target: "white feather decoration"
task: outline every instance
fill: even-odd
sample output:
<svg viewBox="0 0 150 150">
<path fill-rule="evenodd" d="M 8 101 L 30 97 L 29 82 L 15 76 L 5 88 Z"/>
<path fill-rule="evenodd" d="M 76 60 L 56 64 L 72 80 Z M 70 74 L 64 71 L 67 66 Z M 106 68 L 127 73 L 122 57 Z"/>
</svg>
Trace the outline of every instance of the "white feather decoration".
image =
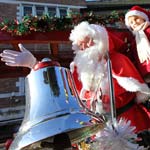
<svg viewBox="0 0 150 150">
<path fill-rule="evenodd" d="M 93 142 L 91 146 L 91 150 L 144 150 L 144 147 L 140 146 L 139 148 L 139 145 L 135 143 L 137 136 L 134 132 L 135 128 L 136 127 L 130 126 L 130 121 L 127 121 L 123 119 L 119 119 L 121 120 L 114 122 L 113 126 L 111 122 L 108 122 L 106 126 L 103 130 L 98 133 L 97 132 L 97 137 L 95 142 Z"/>
</svg>

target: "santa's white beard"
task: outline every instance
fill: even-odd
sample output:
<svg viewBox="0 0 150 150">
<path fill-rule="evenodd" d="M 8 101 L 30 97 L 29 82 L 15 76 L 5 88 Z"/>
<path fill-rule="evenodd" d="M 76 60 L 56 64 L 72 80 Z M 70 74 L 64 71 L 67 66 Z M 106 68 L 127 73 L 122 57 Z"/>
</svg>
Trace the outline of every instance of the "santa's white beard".
<svg viewBox="0 0 150 150">
<path fill-rule="evenodd" d="M 91 47 L 84 50 L 85 51 L 78 50 L 76 51 L 76 55 L 74 59 L 75 64 L 76 64 L 78 69 L 79 79 L 82 83 L 83 87 L 84 90 L 91 91 L 95 91 L 104 84 L 106 88 L 106 83 L 104 82 L 108 82 L 103 78 L 107 78 L 107 73 L 106 60 L 104 58 L 104 52 L 100 51 L 97 45 L 95 46 L 91 46 Z"/>
</svg>

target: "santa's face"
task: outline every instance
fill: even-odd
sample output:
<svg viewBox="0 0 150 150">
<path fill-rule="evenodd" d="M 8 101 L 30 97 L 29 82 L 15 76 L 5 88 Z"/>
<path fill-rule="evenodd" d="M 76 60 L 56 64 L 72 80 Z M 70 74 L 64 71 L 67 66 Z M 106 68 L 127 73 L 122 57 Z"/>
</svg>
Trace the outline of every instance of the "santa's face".
<svg viewBox="0 0 150 150">
<path fill-rule="evenodd" d="M 78 41 L 77 44 L 80 50 L 86 50 L 84 49 L 89 48 L 94 45 L 93 39 L 89 37 L 84 37 L 83 39 Z"/>
<path fill-rule="evenodd" d="M 128 16 L 128 21 L 130 26 L 133 31 L 137 30 L 145 21 L 142 17 L 138 16 L 130 16 L 129 18 Z"/>
<path fill-rule="evenodd" d="M 95 43 L 94 45 L 89 47 L 90 48 L 84 48 L 84 50 L 78 50 L 76 51 L 76 55 L 74 59 L 74 61 L 78 69 L 79 78 L 82 83 L 84 89 L 88 90 L 89 91 L 94 91 L 97 87 L 97 82 L 101 80 L 101 78 L 103 78 L 105 71 L 105 63 L 107 62 L 102 61 L 102 60 L 104 53 L 99 50 L 99 48 L 98 44 Z"/>
</svg>

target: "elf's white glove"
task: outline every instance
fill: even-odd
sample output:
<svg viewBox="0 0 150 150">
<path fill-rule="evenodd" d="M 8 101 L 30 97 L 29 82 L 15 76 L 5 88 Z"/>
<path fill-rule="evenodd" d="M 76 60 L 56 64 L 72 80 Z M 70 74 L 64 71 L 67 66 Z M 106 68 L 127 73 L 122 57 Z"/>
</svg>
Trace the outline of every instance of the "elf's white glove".
<svg viewBox="0 0 150 150">
<path fill-rule="evenodd" d="M 4 50 L 0 55 L 2 58 L 0 59 L 4 62 L 5 62 L 6 65 L 11 66 L 26 67 L 30 68 L 31 70 L 34 67 L 37 62 L 36 58 L 34 57 L 32 53 L 25 48 L 24 48 L 22 44 L 18 44 L 20 51 L 20 52 L 12 50 Z"/>
</svg>

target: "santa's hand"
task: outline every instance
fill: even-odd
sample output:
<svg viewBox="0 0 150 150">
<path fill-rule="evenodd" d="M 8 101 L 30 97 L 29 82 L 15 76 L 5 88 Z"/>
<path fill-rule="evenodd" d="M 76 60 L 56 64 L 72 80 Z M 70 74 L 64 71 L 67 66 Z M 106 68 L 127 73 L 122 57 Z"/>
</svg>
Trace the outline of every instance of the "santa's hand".
<svg viewBox="0 0 150 150">
<path fill-rule="evenodd" d="M 11 66 L 26 67 L 30 68 L 32 69 L 35 65 L 37 62 L 36 58 L 34 57 L 32 53 L 25 48 L 24 48 L 22 44 L 18 44 L 19 48 L 20 48 L 20 52 L 11 50 L 4 50 L 3 53 L 0 54 L 1 58 L 2 56 L 1 60 L 4 62 L 5 62 L 6 65 Z"/>
</svg>

